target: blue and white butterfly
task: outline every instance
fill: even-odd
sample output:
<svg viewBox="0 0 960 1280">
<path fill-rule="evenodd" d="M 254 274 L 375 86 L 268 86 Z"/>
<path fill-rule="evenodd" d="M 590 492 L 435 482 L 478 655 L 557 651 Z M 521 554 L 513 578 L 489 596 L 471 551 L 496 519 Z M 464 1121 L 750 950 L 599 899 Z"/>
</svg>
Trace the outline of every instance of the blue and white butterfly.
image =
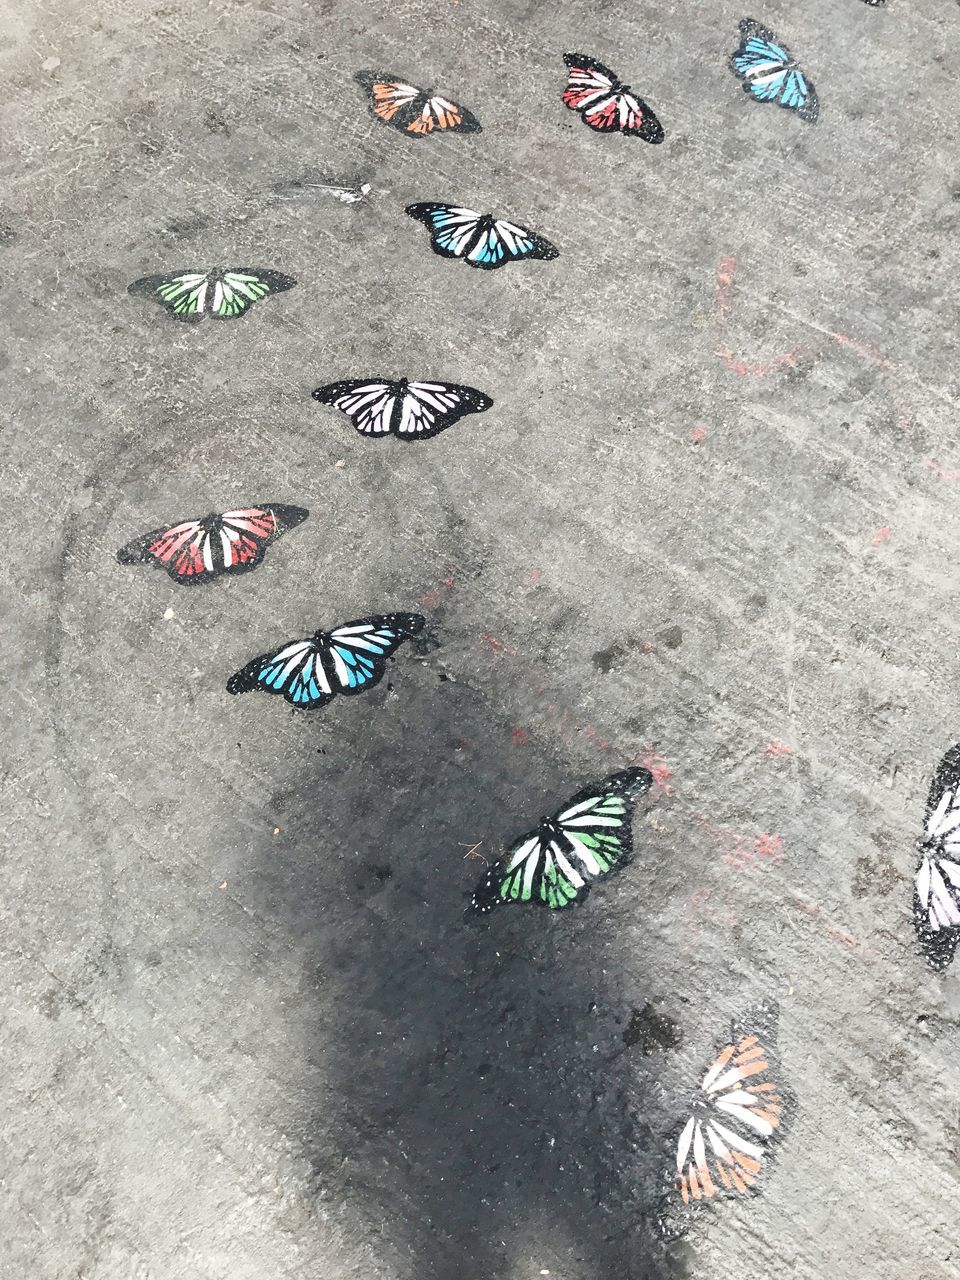
<svg viewBox="0 0 960 1280">
<path fill-rule="evenodd" d="M 481 269 L 495 269 L 513 261 L 525 259 L 553 260 L 560 252 L 545 238 L 520 225 L 461 207 L 437 203 L 418 203 L 406 207 L 406 213 L 424 224 L 430 232 L 431 246 L 436 255 L 464 260 L 467 265 Z"/>
<path fill-rule="evenodd" d="M 753 19 L 743 19 L 739 24 L 741 44 L 731 56 L 731 70 L 743 83 L 743 90 L 762 102 L 776 102 L 779 106 L 794 111 L 801 120 L 813 124 L 818 119 L 819 105 L 814 88 L 786 46 L 769 30 Z"/>
<path fill-rule="evenodd" d="M 426 622 L 422 615 L 410 613 L 393 613 L 349 621 L 329 631 L 319 631 L 312 637 L 292 642 L 254 658 L 231 677 L 227 684 L 228 693 L 238 694 L 252 690 L 283 696 L 293 706 L 304 709 L 319 709 L 338 695 L 351 696 L 372 688 L 384 675 L 387 661 L 404 641 L 417 634 Z"/>
</svg>

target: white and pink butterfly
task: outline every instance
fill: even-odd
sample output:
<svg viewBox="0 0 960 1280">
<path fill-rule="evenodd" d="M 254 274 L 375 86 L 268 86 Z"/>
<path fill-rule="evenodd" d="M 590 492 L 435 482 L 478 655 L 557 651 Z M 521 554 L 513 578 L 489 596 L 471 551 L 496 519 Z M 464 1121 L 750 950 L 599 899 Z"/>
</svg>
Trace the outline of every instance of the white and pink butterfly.
<svg viewBox="0 0 960 1280">
<path fill-rule="evenodd" d="M 165 570 L 174 581 L 183 586 L 209 581 L 223 574 L 233 575 L 252 570 L 260 564 L 269 545 L 307 518 L 309 512 L 303 508 L 280 504 L 261 504 L 256 506 L 184 520 L 171 526 L 154 530 L 125 545 L 116 553 L 119 563 L 127 565 L 148 563 Z"/>
<path fill-rule="evenodd" d="M 576 111 L 590 128 L 598 132 L 619 132 L 629 136 L 637 136 L 650 143 L 661 143 L 665 135 L 661 124 L 649 106 L 627 85 L 623 84 L 613 72 L 597 60 L 578 53 L 566 53 L 563 59 L 569 69 L 568 83 L 561 99 L 569 109 Z"/>
<path fill-rule="evenodd" d="M 960 936 L 960 743 L 951 748 L 941 760 L 928 797 L 923 835 L 917 842 L 921 857 L 914 881 L 914 920 L 920 946 L 930 966 L 939 972 L 952 961 Z"/>
</svg>

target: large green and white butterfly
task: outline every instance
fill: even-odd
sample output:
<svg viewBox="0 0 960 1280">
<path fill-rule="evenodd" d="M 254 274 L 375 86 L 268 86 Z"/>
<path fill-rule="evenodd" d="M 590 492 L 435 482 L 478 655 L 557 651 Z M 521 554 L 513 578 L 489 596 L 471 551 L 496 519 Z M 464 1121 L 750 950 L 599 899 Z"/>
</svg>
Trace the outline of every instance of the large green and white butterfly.
<svg viewBox="0 0 960 1280">
<path fill-rule="evenodd" d="M 538 829 L 519 838 L 497 862 L 490 866 L 471 898 L 470 911 L 485 915 L 499 905 L 513 903 L 540 905 L 556 910 L 584 900 L 593 881 L 620 869 L 632 856 L 632 819 L 634 802 L 649 789 L 653 776 L 644 768 L 630 768 L 582 789 L 555 816 L 542 818 Z"/>
<path fill-rule="evenodd" d="M 240 267 L 232 269 L 215 268 L 144 277 L 128 285 L 128 292 L 133 295 L 149 297 L 163 305 L 175 318 L 194 323 L 207 315 L 221 319 L 237 318 L 245 314 L 252 305 L 269 294 L 281 292 L 294 287 L 296 280 L 271 270 L 254 267 Z"/>
</svg>

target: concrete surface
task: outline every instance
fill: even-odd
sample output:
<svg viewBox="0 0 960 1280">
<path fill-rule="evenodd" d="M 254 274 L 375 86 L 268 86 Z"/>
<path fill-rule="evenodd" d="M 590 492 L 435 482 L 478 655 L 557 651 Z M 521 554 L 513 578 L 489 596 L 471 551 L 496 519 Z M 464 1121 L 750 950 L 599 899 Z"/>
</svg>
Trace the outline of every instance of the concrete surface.
<svg viewBox="0 0 960 1280">
<path fill-rule="evenodd" d="M 0 1107 L 3 1277 L 34 1280 L 369 1280 L 847 1277 L 936 1280 L 957 1276 L 959 972 L 930 977 L 913 951 L 909 881 L 927 781 L 957 734 L 959 481 L 957 260 L 960 9 L 948 0 L 809 0 L 754 10 L 786 38 L 817 82 L 822 116 L 816 128 L 747 101 L 726 67 L 742 11 L 728 4 L 321 0 L 60 0 L 3 5 L 2 294 L 5 323 L 5 856 Z M 651 1214 L 683 1102 L 732 1014 L 765 993 L 781 1000 L 784 1067 L 802 1108 L 763 1197 L 712 1214 L 678 1247 L 658 1243 Z M 483 865 L 462 855 L 477 841 L 488 855 L 580 785 L 638 757 L 654 764 L 661 783 L 636 828 L 638 862 L 572 915 L 499 912 L 485 928 L 464 928 L 460 910 Z M 433 638 L 405 649 L 376 693 L 312 715 L 223 691 L 228 674 L 265 646 L 370 610 L 420 606 Z M 253 500 L 302 502 L 313 514 L 253 575 L 187 593 L 156 572 L 116 566 L 115 548 L 161 521 Z M 368 371 L 436 375 L 485 389 L 497 405 L 420 448 L 365 442 L 308 396 L 319 383 Z M 271 265 L 301 282 L 237 324 L 183 327 L 124 288 L 146 272 L 211 263 Z M 560 259 L 481 275 L 431 255 L 405 203 L 456 200 L 528 222 L 560 247 Z M 650 99 L 668 134 L 663 147 L 593 136 L 558 102 L 567 48 L 606 59 Z M 410 142 L 371 119 L 351 77 L 362 67 L 390 68 L 459 96 L 483 121 L 482 135 Z M 304 182 L 372 183 L 371 199 L 349 206 Z"/>
</svg>

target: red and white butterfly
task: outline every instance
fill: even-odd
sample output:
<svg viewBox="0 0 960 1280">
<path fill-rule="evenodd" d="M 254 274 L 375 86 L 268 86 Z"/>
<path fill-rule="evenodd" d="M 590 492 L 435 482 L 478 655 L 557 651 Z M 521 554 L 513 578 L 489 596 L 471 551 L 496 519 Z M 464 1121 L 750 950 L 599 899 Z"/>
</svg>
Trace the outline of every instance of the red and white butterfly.
<svg viewBox="0 0 960 1280">
<path fill-rule="evenodd" d="M 569 69 L 568 83 L 563 95 L 563 102 L 570 109 L 578 112 L 589 127 L 600 132 L 619 132 L 631 136 L 637 136 L 650 143 L 662 143 L 665 131 L 648 105 L 626 85 L 621 82 L 612 71 L 596 60 L 578 53 L 566 53 L 563 59 Z"/>
<path fill-rule="evenodd" d="M 755 1188 L 770 1160 L 774 1144 L 784 1133 L 793 1101 L 779 1077 L 776 1043 L 778 1008 L 774 1001 L 762 1001 L 733 1022 L 730 1038 L 721 1046 L 703 1078 L 693 1104 L 693 1111 L 679 1137 L 676 1155 L 676 1184 L 684 1203 L 711 1199 L 725 1192 L 742 1197 Z"/>
<path fill-rule="evenodd" d="M 377 117 L 400 131 L 413 136 L 425 136 L 435 131 L 468 133 L 481 131 L 481 126 L 471 112 L 451 100 L 406 82 L 388 73 L 361 71 L 354 78 L 371 95 L 373 112 Z"/>
<path fill-rule="evenodd" d="M 914 920 L 920 946 L 930 966 L 939 971 L 951 963 L 960 937 L 960 743 L 950 749 L 941 760 L 928 796 L 923 835 L 917 843 L 921 856 L 914 882 Z"/>
<path fill-rule="evenodd" d="M 175 582 L 184 585 L 206 582 L 222 574 L 238 574 L 256 568 L 263 559 L 267 546 L 307 519 L 308 511 L 300 507 L 277 504 L 263 504 L 258 506 L 186 520 L 173 526 L 154 530 L 127 544 L 116 553 L 120 564 L 150 563 L 166 571 Z"/>
<path fill-rule="evenodd" d="M 407 442 L 430 439 L 468 414 L 483 412 L 494 403 L 488 395 L 468 386 L 428 381 L 409 381 L 404 378 L 397 381 L 382 379 L 346 379 L 317 388 L 312 394 L 314 399 L 343 411 L 362 435 L 381 438 L 391 433 Z"/>
</svg>

